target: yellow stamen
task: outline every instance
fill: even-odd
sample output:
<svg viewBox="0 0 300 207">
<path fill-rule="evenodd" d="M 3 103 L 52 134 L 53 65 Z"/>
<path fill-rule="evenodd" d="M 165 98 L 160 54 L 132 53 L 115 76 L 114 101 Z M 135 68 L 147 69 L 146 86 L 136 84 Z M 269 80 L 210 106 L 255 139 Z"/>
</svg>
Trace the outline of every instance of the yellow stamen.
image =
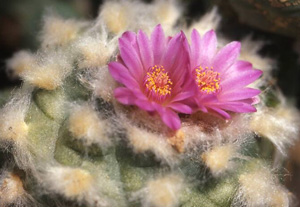
<svg viewBox="0 0 300 207">
<path fill-rule="evenodd" d="M 149 91 L 161 96 L 165 96 L 169 94 L 171 94 L 171 90 L 172 90 L 171 86 L 173 83 L 169 77 L 168 73 L 167 73 L 163 67 L 164 66 L 160 66 L 154 65 L 156 66 L 151 67 L 148 71 L 145 78 L 145 85 L 146 87 Z"/>
<path fill-rule="evenodd" d="M 196 82 L 200 91 L 205 93 L 208 94 L 212 94 L 217 92 L 220 88 L 220 83 L 219 85 L 220 77 L 219 79 L 220 73 L 214 71 L 213 68 L 214 67 L 208 67 L 202 68 L 204 67 L 200 66 L 195 69 Z"/>
</svg>

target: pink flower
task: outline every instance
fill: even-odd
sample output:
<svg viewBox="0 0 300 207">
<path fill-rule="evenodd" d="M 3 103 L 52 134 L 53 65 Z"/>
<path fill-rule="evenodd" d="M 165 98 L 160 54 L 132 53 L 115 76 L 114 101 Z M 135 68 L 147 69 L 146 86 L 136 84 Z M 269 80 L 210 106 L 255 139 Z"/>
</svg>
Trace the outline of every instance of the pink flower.
<svg viewBox="0 0 300 207">
<path fill-rule="evenodd" d="M 237 60 L 240 52 L 240 42 L 232 42 L 217 51 L 217 39 L 213 30 L 209 31 L 201 38 L 197 30 L 193 30 L 191 37 L 190 54 L 190 71 L 197 89 L 197 94 L 194 98 L 200 110 L 204 112 L 211 112 L 220 115 L 226 119 L 230 119 L 230 115 L 226 112 L 228 111 L 241 113 L 254 112 L 257 111 L 253 105 L 259 101 L 257 96 L 260 92 L 260 90 L 246 87 L 261 76 L 262 71 L 254 69 L 249 62 Z"/>
<path fill-rule="evenodd" d="M 183 32 L 177 34 L 172 38 L 166 38 L 160 25 L 156 26 L 149 39 L 145 33 L 141 30 L 136 34 L 132 32 L 125 32 L 119 40 L 119 46 L 120 54 L 118 62 L 113 62 L 109 63 L 109 71 L 115 80 L 123 85 L 115 90 L 114 94 L 117 100 L 121 103 L 127 105 L 135 105 L 142 109 L 152 113 L 157 112 L 165 124 L 171 129 L 176 130 L 180 128 L 181 123 L 177 112 L 182 113 L 192 113 L 192 108 L 186 103 L 186 99 L 193 96 L 192 87 L 193 89 L 193 83 L 192 79 L 188 77 L 188 44 Z"/>
</svg>

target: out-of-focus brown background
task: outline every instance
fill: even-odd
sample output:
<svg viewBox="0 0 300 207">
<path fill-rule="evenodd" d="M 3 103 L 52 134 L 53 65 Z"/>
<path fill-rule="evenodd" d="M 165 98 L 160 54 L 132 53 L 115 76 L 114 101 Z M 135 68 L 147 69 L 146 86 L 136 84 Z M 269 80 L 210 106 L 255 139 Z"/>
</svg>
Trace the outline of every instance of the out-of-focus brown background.
<svg viewBox="0 0 300 207">
<path fill-rule="evenodd" d="M 300 59 L 296 52 L 296 46 L 298 43 L 298 50 L 300 54 L 300 0 L 189 0 L 180 0 L 184 9 L 184 18 L 189 23 L 197 19 L 214 5 L 218 5 L 220 13 L 223 15 L 220 31 L 230 39 L 239 40 L 247 35 L 251 34 L 254 39 L 263 40 L 267 43 L 260 52 L 277 60 L 278 66 L 274 73 L 276 79 L 284 94 L 300 108 Z M 53 10 L 62 16 L 68 18 L 72 17 L 77 18 L 92 19 L 96 17 L 103 0 L 17 0 L 3 1 L 0 2 L 0 90 L 6 88 L 18 86 L 21 82 L 18 80 L 8 78 L 5 69 L 5 60 L 11 57 L 13 53 L 21 49 L 28 49 L 34 51 L 38 46 L 38 36 L 42 21 L 43 14 L 49 10 Z M 285 182 L 288 187 L 300 201 L 300 141 L 291 151 L 290 157 L 286 165 L 287 172 L 285 176 Z M 3 151 L 0 154 L 0 168 L 4 156 Z M 147 3 L 151 3 L 151 0 L 143 0 Z"/>
</svg>

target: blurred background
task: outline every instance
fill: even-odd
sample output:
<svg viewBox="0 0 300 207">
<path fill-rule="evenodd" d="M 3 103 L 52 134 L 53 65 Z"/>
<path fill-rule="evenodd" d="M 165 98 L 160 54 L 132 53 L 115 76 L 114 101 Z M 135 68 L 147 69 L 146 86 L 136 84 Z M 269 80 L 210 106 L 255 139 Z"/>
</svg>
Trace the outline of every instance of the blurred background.
<svg viewBox="0 0 300 207">
<path fill-rule="evenodd" d="M 300 103 L 300 1 L 298 0 L 189 0 L 181 0 L 181 5 L 184 12 L 183 22 L 190 24 L 214 6 L 218 6 L 222 19 L 220 31 L 227 38 L 233 40 L 240 40 L 250 34 L 254 40 L 262 40 L 266 43 L 260 52 L 262 55 L 270 57 L 277 61 L 277 67 L 274 73 L 274 79 L 290 102 L 294 103 L 300 109 Z M 7 1 L 1 0 L 0 5 L 0 90 L 7 88 L 11 88 L 16 87 L 21 84 L 20 80 L 9 78 L 5 68 L 5 61 L 13 55 L 13 53 L 21 49 L 35 50 L 39 43 L 37 38 L 42 24 L 43 14 L 49 10 L 53 10 L 62 16 L 68 18 L 91 19 L 96 17 L 103 0 L 13 0 Z M 284 181 L 290 190 L 300 202 L 300 141 L 290 152 L 290 157 L 286 164 L 286 172 Z M 151 3 L 151 0 L 143 0 L 147 3 Z M 0 152 L 1 156 L 5 152 Z"/>
</svg>

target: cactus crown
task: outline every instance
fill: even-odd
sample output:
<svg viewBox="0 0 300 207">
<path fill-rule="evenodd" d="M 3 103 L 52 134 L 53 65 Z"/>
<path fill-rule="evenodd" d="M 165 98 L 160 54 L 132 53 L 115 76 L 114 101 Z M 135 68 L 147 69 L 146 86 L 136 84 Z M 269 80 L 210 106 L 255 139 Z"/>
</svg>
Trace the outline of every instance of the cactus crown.
<svg viewBox="0 0 300 207">
<path fill-rule="evenodd" d="M 123 84 L 109 73 L 108 63 L 116 60 L 119 52 L 118 41 L 124 31 L 136 31 L 140 28 L 148 34 L 159 22 L 167 35 L 173 36 L 178 30 L 176 22 L 182 15 L 174 1 L 156 1 L 150 5 L 136 2 L 116 1 L 108 1 L 102 6 L 98 19 L 89 22 L 74 20 L 67 20 L 55 15 L 46 16 L 41 34 L 41 48 L 36 52 L 22 51 L 15 54 L 7 63 L 8 69 L 23 80 L 21 88 L 14 91 L 11 98 L 2 102 L 0 117 L 0 133 L 1 147 L 13 153 L 15 169 L 4 167 L 0 177 L 0 200 L 6 206 L 14 204 L 18 206 L 101 206 L 114 207 L 139 206 L 150 207 L 235 206 L 289 206 L 291 199 L 287 190 L 280 184 L 278 176 L 281 164 L 274 161 L 283 156 L 287 146 L 291 145 L 298 132 L 296 114 L 291 107 L 287 108 L 284 99 L 273 87 L 266 89 L 260 96 L 261 101 L 257 106 L 257 112 L 251 114 L 235 113 L 225 114 L 216 107 L 198 104 L 202 111 L 189 115 L 181 114 L 177 117 L 182 121 L 181 129 L 174 131 L 164 124 L 164 119 L 156 113 L 149 115 L 146 105 L 130 106 L 119 103 L 112 92 Z M 240 59 L 252 62 L 254 67 L 264 71 L 264 76 L 252 84 L 251 88 L 266 88 L 271 69 L 271 60 L 260 56 L 257 51 L 247 47 L 258 43 L 246 38 L 242 43 Z M 170 73 L 158 65 L 153 70 L 150 68 L 144 79 L 148 92 L 166 96 L 173 90 L 174 84 Z M 194 68 L 199 93 L 218 93 L 222 79 L 221 73 L 203 68 L 197 63 Z M 221 18 L 214 9 L 189 27 L 180 26 L 186 34 L 194 34 L 194 40 L 198 38 L 193 28 L 202 35 L 210 29 L 216 29 Z M 224 120 L 205 112 L 212 109 L 219 115 L 231 116 L 232 120 Z M 221 42 L 230 42 L 224 38 Z M 146 107 L 145 111 L 139 108 Z"/>
</svg>

